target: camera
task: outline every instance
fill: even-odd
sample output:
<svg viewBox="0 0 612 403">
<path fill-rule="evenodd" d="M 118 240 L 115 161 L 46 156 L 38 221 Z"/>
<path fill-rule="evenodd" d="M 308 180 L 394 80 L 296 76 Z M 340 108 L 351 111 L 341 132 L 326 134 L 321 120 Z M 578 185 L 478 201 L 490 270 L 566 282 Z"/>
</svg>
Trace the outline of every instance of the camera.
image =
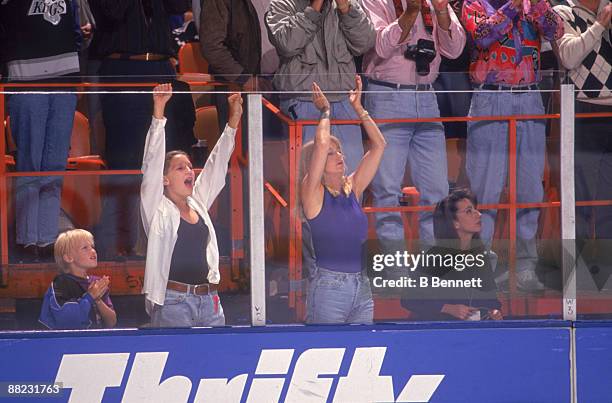
<svg viewBox="0 0 612 403">
<path fill-rule="evenodd" d="M 430 64 L 436 56 L 435 46 L 433 41 L 425 39 L 419 39 L 416 45 L 409 45 L 404 54 L 404 58 L 415 61 L 417 73 L 420 75 L 425 76 L 430 73 Z"/>
</svg>

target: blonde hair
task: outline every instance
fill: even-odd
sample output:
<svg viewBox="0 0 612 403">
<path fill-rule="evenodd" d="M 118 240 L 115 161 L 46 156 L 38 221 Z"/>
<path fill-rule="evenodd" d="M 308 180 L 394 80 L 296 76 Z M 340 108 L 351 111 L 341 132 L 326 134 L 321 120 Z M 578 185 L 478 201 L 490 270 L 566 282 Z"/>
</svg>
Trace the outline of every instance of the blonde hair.
<svg viewBox="0 0 612 403">
<path fill-rule="evenodd" d="M 309 169 L 314 149 L 314 140 L 307 142 L 302 148 L 299 179 L 298 185 L 298 189 L 300 189 L 304 178 Z M 351 193 L 352 187 L 345 174 L 343 177 L 343 184 L 342 188 L 343 192 L 347 197 Z M 342 152 L 342 146 L 340 140 L 334 136 L 330 136 L 331 142 L 337 146 L 340 152 Z M 334 196 L 338 196 L 332 190 L 323 183 L 323 184 Z M 301 201 L 301 197 L 299 200 Z"/>
<path fill-rule="evenodd" d="M 59 235 L 54 245 L 54 255 L 56 263 L 61 272 L 66 272 L 69 267 L 67 263 L 64 259 L 64 255 L 69 254 L 75 250 L 79 241 L 85 240 L 94 243 L 94 236 L 89 231 L 82 229 L 74 229 L 63 232 Z"/>
</svg>

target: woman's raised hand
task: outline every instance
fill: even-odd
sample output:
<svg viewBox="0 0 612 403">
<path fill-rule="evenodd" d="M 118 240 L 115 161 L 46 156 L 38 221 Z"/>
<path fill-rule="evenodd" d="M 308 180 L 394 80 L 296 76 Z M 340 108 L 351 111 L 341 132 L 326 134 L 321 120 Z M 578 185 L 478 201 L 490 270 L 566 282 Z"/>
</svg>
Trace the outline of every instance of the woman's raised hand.
<svg viewBox="0 0 612 403">
<path fill-rule="evenodd" d="M 322 113 L 329 111 L 330 107 L 329 102 L 318 85 L 313 81 L 312 88 L 312 101 L 315 107 Z"/>
<path fill-rule="evenodd" d="M 357 115 L 361 115 L 364 111 L 361 101 L 362 93 L 362 88 L 363 86 L 361 77 L 359 75 L 355 75 L 355 89 L 351 90 L 349 94 L 349 101 L 354 109 L 356 111 Z"/>
</svg>

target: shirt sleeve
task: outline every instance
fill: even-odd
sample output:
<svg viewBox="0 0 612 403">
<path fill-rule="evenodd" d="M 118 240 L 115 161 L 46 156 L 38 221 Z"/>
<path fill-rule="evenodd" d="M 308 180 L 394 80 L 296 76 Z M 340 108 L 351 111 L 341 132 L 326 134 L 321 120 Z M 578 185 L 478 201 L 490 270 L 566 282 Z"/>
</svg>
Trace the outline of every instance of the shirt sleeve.
<svg viewBox="0 0 612 403">
<path fill-rule="evenodd" d="M 402 43 L 398 43 L 402 34 L 402 30 L 396 18 L 390 21 L 385 11 L 385 7 L 384 2 L 377 0 L 363 0 L 363 6 L 368 14 L 374 28 L 375 36 L 374 48 L 378 56 L 383 59 L 391 57 L 394 51 L 398 48 L 410 42 L 412 38 L 411 34 L 407 35 L 406 39 Z"/>
<path fill-rule="evenodd" d="M 302 10 L 297 10 L 285 0 L 273 0 L 270 4 L 265 19 L 268 30 L 270 42 L 274 45 L 280 57 L 289 58 L 298 55 L 307 44 L 313 41 L 316 33 L 320 28 L 322 18 L 322 14 L 309 6 Z"/>
<path fill-rule="evenodd" d="M 202 171 L 196 181 L 194 188 L 194 197 L 208 210 L 217 196 L 225 185 L 229 160 L 234 149 L 236 129 L 232 128 L 227 124 L 224 131 L 210 154 Z"/>
<path fill-rule="evenodd" d="M 530 8 L 527 18 L 533 22 L 544 39 L 551 41 L 559 39 L 563 35 L 564 29 L 563 23 L 560 16 L 554 12 L 547 0 L 540 0 L 538 3 Z"/>
<path fill-rule="evenodd" d="M 146 139 L 142 167 L 143 177 L 140 190 L 141 202 L 141 214 L 145 233 L 148 235 L 149 228 L 154 215 L 163 197 L 163 168 L 165 157 L 165 130 L 166 118 L 160 119 L 153 118 Z"/>
<path fill-rule="evenodd" d="M 471 37 L 476 45 L 481 48 L 487 48 L 494 42 L 502 38 L 512 30 L 513 26 L 512 20 L 520 11 L 514 8 L 510 0 L 505 4 L 492 15 L 488 16 L 479 0 L 466 0 L 463 7 L 462 18 L 466 31 Z"/>
<path fill-rule="evenodd" d="M 447 5 L 447 10 L 450 16 L 451 22 L 448 30 L 441 29 L 438 23 L 437 25 L 436 36 L 437 46 L 439 49 L 441 54 L 450 59 L 454 59 L 460 56 L 466 43 L 466 34 L 458 18 L 450 5 Z M 437 15 L 434 13 L 436 20 L 437 22 Z"/>
<path fill-rule="evenodd" d="M 559 58 L 561 62 L 566 69 L 573 70 L 580 66 L 585 57 L 594 49 L 596 45 L 601 39 L 605 29 L 602 25 L 596 22 L 588 28 L 585 32 L 581 33 L 576 26 L 573 15 L 570 8 L 565 6 L 557 6 L 554 9 L 562 19 L 564 26 L 564 34 L 556 41 L 559 49 Z"/>
<path fill-rule="evenodd" d="M 349 49 L 354 56 L 362 55 L 372 48 L 375 42 L 376 33 L 372 24 L 366 13 L 357 0 L 350 0 L 350 10 L 345 15 L 338 11 L 339 17 L 339 26 L 343 33 Z"/>
</svg>

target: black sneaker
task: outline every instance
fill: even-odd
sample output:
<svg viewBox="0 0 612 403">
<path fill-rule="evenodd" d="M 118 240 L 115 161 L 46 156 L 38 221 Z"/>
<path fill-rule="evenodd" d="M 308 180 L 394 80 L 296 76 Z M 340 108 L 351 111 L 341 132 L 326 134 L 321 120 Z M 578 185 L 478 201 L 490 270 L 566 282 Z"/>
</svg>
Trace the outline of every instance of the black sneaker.
<svg viewBox="0 0 612 403">
<path fill-rule="evenodd" d="M 26 246 L 21 245 L 17 245 L 18 259 L 19 263 L 39 263 L 39 246 L 31 244 Z"/>
</svg>

